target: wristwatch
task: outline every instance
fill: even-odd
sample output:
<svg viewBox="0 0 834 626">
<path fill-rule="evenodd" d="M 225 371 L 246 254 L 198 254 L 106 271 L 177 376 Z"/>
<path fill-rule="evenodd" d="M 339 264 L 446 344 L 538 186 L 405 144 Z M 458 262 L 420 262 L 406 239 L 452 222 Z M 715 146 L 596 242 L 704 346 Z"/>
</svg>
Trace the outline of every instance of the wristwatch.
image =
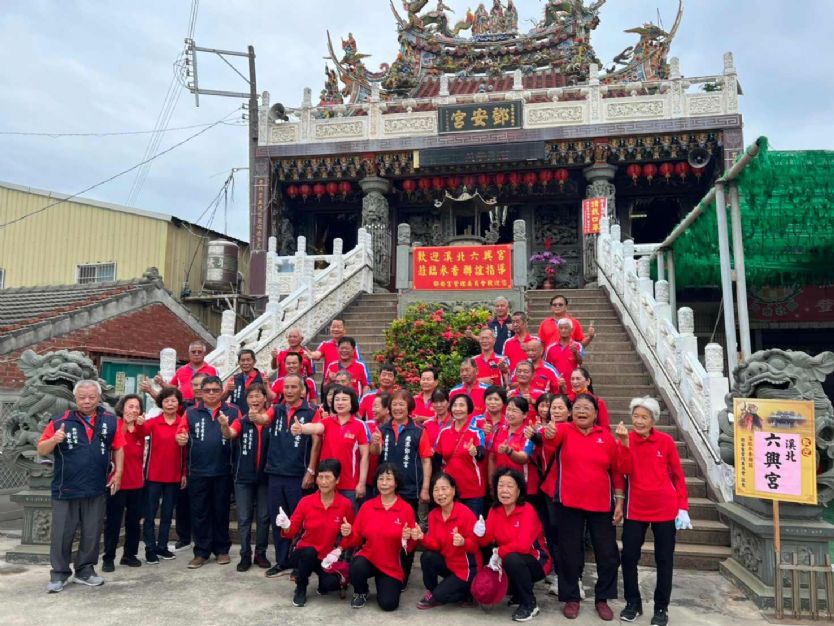
<svg viewBox="0 0 834 626">
<path fill-rule="evenodd" d="M 306 467 L 306 472 L 312 476 L 315 476 L 316 472 L 312 469 L 308 467 L 307 469 Z"/>
</svg>

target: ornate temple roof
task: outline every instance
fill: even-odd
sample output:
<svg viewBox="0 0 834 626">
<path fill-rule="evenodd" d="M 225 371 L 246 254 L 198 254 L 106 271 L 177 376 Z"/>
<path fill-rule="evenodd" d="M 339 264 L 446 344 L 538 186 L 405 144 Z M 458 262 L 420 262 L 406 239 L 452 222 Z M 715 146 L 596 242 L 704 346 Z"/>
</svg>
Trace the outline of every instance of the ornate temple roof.
<svg viewBox="0 0 834 626">
<path fill-rule="evenodd" d="M 582 0 L 547 0 L 541 17 L 527 33 L 518 29 L 519 17 L 512 0 L 494 0 L 488 10 L 483 2 L 474 11 L 469 8 L 464 16 L 454 16 L 451 8 L 439 0 L 434 8 L 427 8 L 429 0 L 402 0 L 401 11 L 389 0 L 398 31 L 399 52 L 391 64 L 382 63 L 376 72 L 370 71 L 353 35 L 341 40 L 341 53 L 337 53 L 328 32 L 329 59 L 336 69 L 326 66 L 326 84 L 320 95 L 320 105 L 366 103 L 377 90 L 382 100 L 433 97 L 446 94 L 441 88 L 441 77 L 448 79 L 448 95 L 510 91 L 513 87 L 513 71 L 522 71 L 524 89 L 554 88 L 588 83 L 592 65 L 602 66 L 591 44 L 591 35 L 599 23 L 599 12 L 607 0 L 596 0 L 587 4 Z M 602 84 L 663 80 L 670 74 L 667 59 L 670 45 L 679 27 L 683 11 L 683 0 L 679 0 L 678 13 L 670 32 L 650 22 L 625 31 L 639 36 L 639 40 L 618 55 L 599 79 Z"/>
</svg>

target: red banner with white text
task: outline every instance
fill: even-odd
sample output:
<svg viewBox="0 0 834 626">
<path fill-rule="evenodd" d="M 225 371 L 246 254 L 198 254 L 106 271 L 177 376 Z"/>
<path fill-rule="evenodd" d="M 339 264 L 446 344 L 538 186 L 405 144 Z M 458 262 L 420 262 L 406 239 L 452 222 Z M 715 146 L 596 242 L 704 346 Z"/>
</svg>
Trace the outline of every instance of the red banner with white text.
<svg viewBox="0 0 834 626">
<path fill-rule="evenodd" d="M 419 247 L 413 248 L 413 289 L 418 290 L 472 290 L 507 289 L 512 288 L 512 245 L 485 245 L 476 246 Z"/>
</svg>

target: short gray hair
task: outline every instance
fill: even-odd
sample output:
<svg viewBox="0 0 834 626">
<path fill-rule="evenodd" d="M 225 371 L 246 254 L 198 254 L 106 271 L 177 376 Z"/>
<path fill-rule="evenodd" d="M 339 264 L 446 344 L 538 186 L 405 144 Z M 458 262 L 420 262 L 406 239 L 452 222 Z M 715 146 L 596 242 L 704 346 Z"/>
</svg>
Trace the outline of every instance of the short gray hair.
<svg viewBox="0 0 834 626">
<path fill-rule="evenodd" d="M 656 399 L 649 396 L 645 396 L 643 397 L 639 397 L 632 399 L 629 405 L 629 410 L 632 414 L 636 408 L 643 408 L 649 412 L 656 423 L 660 416 L 660 407 L 658 402 Z"/>
<path fill-rule="evenodd" d="M 102 394 L 102 390 L 101 386 L 98 381 L 89 379 L 85 379 L 77 382 L 73 389 L 73 395 L 76 395 L 80 389 L 87 387 L 94 387 L 97 391 L 98 395 L 101 396 Z"/>
<path fill-rule="evenodd" d="M 500 302 L 503 302 L 509 305 L 509 301 L 506 297 L 502 296 L 500 296 L 495 299 L 494 303 L 497 304 Z"/>
<path fill-rule="evenodd" d="M 560 326 L 564 325 L 568 326 L 572 331 L 573 329 L 573 324 L 571 320 L 566 318 L 560 318 L 557 322 L 557 328 Z"/>
</svg>

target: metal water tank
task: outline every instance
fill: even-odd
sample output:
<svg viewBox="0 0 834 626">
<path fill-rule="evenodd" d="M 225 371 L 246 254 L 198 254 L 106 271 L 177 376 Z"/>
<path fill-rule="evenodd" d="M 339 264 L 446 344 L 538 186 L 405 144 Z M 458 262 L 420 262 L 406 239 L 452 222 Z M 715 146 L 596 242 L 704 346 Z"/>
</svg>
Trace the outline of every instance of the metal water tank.
<svg viewBox="0 0 834 626">
<path fill-rule="evenodd" d="M 223 291 L 231 291 L 237 289 L 238 273 L 238 260 L 239 248 L 236 243 L 224 240 L 215 240 L 207 242 L 205 287 L 210 290 Z"/>
</svg>

